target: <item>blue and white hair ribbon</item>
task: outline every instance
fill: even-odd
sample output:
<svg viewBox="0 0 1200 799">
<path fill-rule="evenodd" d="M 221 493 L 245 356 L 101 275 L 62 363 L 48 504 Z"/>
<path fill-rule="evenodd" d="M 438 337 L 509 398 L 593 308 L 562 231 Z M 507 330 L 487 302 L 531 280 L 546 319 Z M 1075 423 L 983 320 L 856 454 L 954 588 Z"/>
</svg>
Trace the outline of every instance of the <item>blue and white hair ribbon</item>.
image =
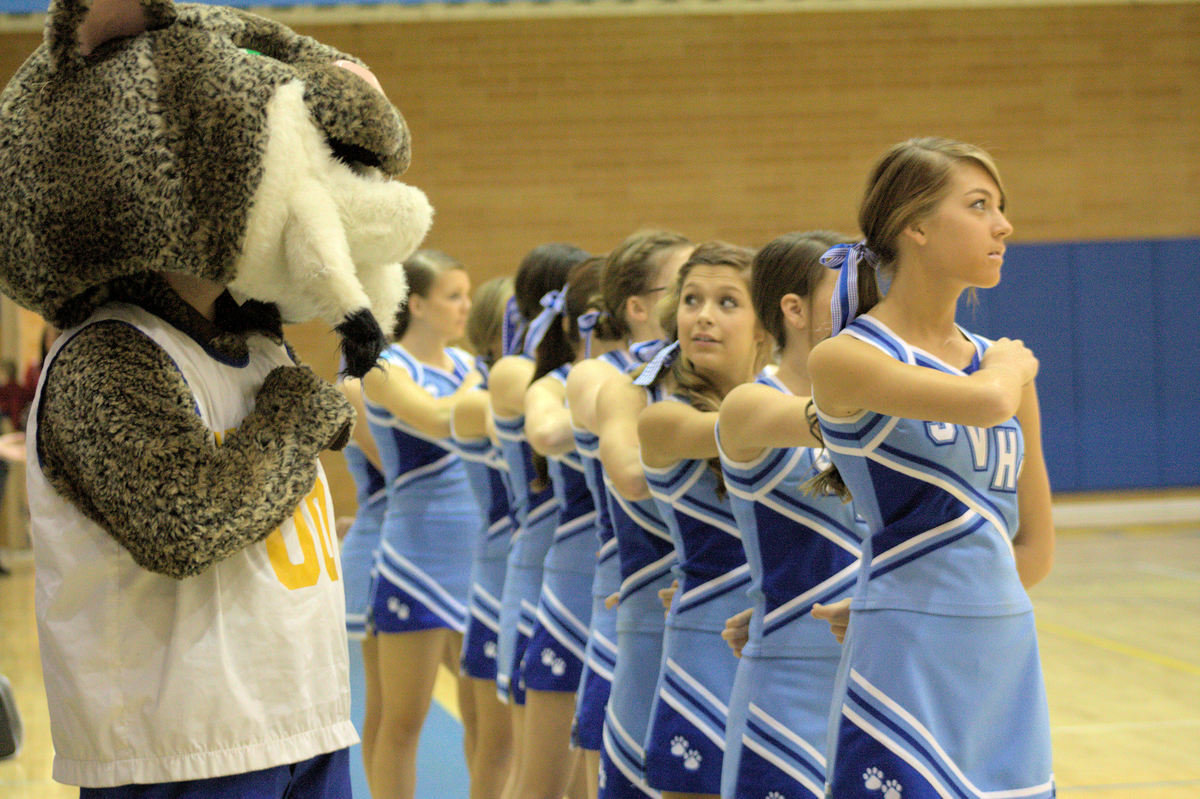
<svg viewBox="0 0 1200 799">
<path fill-rule="evenodd" d="M 518 353 L 525 327 L 525 321 L 521 314 L 515 297 L 510 297 L 506 303 L 502 326 L 502 355 L 513 355 Z"/>
<path fill-rule="evenodd" d="M 676 340 L 668 346 L 663 347 L 647 364 L 642 371 L 633 381 L 635 385 L 646 387 L 653 385 L 661 372 L 673 365 L 680 352 L 679 344 Z"/>
<path fill-rule="evenodd" d="M 595 329 L 601 318 L 606 312 L 598 310 L 591 310 L 578 317 L 577 322 L 578 328 L 585 345 L 585 358 L 591 358 L 592 341 Z"/>
<path fill-rule="evenodd" d="M 861 261 L 874 267 L 876 258 L 863 241 L 855 244 L 839 244 L 827 250 L 819 259 L 822 264 L 839 272 L 831 302 L 832 324 L 832 335 L 836 335 L 848 325 L 858 314 L 858 266 Z"/>
<path fill-rule="evenodd" d="M 530 322 L 526 334 L 523 351 L 525 355 L 535 359 L 537 349 L 543 339 L 552 326 L 565 309 L 567 287 L 565 286 L 560 290 L 551 290 L 541 297 L 540 303 L 544 310 Z"/>
<path fill-rule="evenodd" d="M 669 342 L 664 339 L 653 339 L 634 343 L 629 346 L 629 353 L 638 363 L 646 363 L 653 359 Z"/>
</svg>

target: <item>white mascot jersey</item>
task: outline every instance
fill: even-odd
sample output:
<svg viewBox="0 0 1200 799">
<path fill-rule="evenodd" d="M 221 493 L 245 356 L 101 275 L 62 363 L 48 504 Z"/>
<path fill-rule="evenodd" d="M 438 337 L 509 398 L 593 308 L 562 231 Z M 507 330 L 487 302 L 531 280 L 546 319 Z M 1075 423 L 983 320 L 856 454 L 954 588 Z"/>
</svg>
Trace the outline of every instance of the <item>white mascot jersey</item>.
<svg viewBox="0 0 1200 799">
<path fill-rule="evenodd" d="M 59 495 L 44 477 L 38 465 L 36 419 L 42 388 L 40 384 L 28 427 L 28 484 L 36 567 L 36 611 L 55 754 L 53 777 L 62 782 L 91 787 L 201 779 L 289 764 L 349 746 L 358 740 L 349 718 L 348 660 L 339 556 L 330 493 L 318 462 L 317 482 L 291 518 L 269 536 L 192 577 L 178 580 L 142 569 L 116 540 Z M 106 320 L 124 321 L 149 337 L 172 359 L 192 392 L 198 414 L 218 444 L 253 409 L 255 394 L 272 368 L 293 363 L 285 348 L 260 335 L 248 336 L 249 365 L 232 367 L 216 359 L 187 335 L 135 305 L 113 304 L 99 310 L 83 326 Z M 59 348 L 83 327 L 65 332 L 47 358 L 42 383 Z"/>
</svg>

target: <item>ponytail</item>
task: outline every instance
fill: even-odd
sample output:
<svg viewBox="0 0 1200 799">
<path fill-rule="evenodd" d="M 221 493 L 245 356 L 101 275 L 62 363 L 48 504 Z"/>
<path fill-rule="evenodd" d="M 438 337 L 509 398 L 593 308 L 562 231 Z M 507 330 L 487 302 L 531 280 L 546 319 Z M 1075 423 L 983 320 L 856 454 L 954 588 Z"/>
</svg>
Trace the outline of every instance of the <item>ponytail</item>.
<svg viewBox="0 0 1200 799">
<path fill-rule="evenodd" d="M 581 340 L 577 318 L 588 311 L 590 298 L 594 296 L 599 285 L 605 258 L 594 256 L 576 263 L 567 274 L 567 283 L 558 292 L 550 292 L 543 300 L 544 307 L 549 297 L 549 305 L 544 312 L 547 326 L 535 349 L 535 369 L 531 383 L 560 367 L 575 360 L 576 348 Z M 545 457 L 535 452 L 533 458 L 535 477 L 530 486 L 535 491 L 542 491 L 549 487 L 549 475 Z"/>
<path fill-rule="evenodd" d="M 865 240 L 854 245 L 846 244 L 831 248 L 822 259 L 823 264 L 841 270 L 831 303 L 835 334 L 857 316 L 867 312 L 878 302 L 882 294 L 878 278 L 880 274 L 892 276 L 899 254 L 898 243 L 903 230 L 928 216 L 945 196 L 956 166 L 963 163 L 973 164 L 987 172 L 1000 190 L 1000 206 L 1004 207 L 1006 200 L 1002 181 L 991 155 L 976 146 L 947 139 L 926 137 L 910 139 L 893 146 L 873 165 L 859 209 L 858 221 Z M 848 500 L 849 493 L 836 467 L 832 466 L 805 485 L 810 491 L 836 494 Z M 814 407 L 808 418 L 814 433 L 820 439 Z"/>
</svg>

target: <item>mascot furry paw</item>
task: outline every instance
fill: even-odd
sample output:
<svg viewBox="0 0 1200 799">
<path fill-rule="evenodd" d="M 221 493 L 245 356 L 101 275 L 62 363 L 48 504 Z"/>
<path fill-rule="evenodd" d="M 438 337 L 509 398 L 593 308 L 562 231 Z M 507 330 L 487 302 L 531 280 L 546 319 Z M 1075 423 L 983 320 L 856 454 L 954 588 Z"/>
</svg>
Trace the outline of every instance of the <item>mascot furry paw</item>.
<svg viewBox="0 0 1200 799">
<path fill-rule="evenodd" d="M 342 595 L 330 497 L 317 455 L 345 444 L 354 412 L 338 391 L 295 362 L 282 338 L 281 322 L 323 319 L 339 332 L 348 373 L 360 376 L 374 365 L 404 292 L 402 263 L 429 228 L 432 211 L 422 192 L 394 180 L 409 164 L 408 128 L 364 66 L 349 56 L 258 16 L 232 9 L 152 0 L 54 0 L 41 45 L 0 95 L 0 289 L 65 331 L 47 358 L 29 426 L 29 486 L 37 575 L 37 614 L 55 749 L 54 778 L 90 788 L 247 775 L 316 759 L 337 771 L 337 754 L 355 741 L 349 707 Z"/>
</svg>

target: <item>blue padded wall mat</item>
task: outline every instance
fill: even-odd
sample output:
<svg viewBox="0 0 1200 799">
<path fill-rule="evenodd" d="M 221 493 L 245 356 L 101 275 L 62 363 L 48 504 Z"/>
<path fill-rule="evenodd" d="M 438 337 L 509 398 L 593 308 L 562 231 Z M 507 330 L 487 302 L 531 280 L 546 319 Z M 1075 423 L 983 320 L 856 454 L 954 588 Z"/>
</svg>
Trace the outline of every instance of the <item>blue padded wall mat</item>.
<svg viewBox="0 0 1200 799">
<path fill-rule="evenodd" d="M 989 337 L 1023 338 L 1040 359 L 1039 390 L 1046 457 L 1053 487 L 1059 491 L 1100 490 L 1200 485 L 1200 270 L 1200 239 L 1156 240 L 1009 245 L 1001 286 L 981 293 L 977 309 L 965 304 L 958 317 L 966 327 Z"/>
</svg>

